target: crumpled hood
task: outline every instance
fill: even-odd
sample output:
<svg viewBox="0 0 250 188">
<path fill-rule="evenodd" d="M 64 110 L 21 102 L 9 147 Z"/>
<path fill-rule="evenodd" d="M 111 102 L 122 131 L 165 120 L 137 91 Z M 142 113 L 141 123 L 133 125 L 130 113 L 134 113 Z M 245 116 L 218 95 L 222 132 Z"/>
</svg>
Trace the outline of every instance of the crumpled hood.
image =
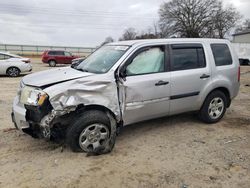
<svg viewBox="0 0 250 188">
<path fill-rule="evenodd" d="M 22 80 L 25 85 L 40 87 L 53 84 L 62 82 L 88 76 L 93 75 L 93 73 L 82 72 L 77 70 L 70 67 L 62 67 L 64 68 L 59 68 L 48 70 L 43 71 L 35 73 L 25 76 Z"/>
</svg>

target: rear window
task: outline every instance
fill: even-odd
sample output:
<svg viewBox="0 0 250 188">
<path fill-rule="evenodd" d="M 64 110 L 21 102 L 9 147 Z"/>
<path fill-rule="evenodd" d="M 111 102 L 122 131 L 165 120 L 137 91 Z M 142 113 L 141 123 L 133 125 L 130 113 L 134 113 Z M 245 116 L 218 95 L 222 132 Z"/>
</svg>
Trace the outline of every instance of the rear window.
<svg viewBox="0 0 250 188">
<path fill-rule="evenodd" d="M 50 51 L 49 50 L 48 55 L 64 55 L 64 52 L 62 51 Z"/>
<path fill-rule="evenodd" d="M 232 64 L 232 59 L 231 54 L 229 48 L 227 44 L 211 44 L 211 47 L 215 61 L 216 66 L 221 66 L 228 65 Z"/>
</svg>

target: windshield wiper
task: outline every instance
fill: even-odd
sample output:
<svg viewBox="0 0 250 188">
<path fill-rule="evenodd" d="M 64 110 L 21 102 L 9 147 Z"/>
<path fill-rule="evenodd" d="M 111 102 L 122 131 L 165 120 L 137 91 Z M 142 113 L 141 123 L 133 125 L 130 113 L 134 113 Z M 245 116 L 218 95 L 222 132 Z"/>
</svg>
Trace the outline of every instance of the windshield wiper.
<svg viewBox="0 0 250 188">
<path fill-rule="evenodd" d="M 90 72 L 88 70 L 84 69 L 76 69 L 83 72 Z"/>
<path fill-rule="evenodd" d="M 71 68 L 75 69 L 82 72 L 89 72 L 89 71 L 85 69 L 77 68 L 77 66 L 72 66 L 71 64 Z"/>
</svg>

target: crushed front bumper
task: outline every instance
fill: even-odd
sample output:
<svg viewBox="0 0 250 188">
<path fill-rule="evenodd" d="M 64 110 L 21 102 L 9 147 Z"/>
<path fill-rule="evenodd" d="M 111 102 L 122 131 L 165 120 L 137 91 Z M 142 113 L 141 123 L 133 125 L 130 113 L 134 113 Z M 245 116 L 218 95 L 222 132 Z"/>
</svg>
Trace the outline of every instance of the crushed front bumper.
<svg viewBox="0 0 250 188">
<path fill-rule="evenodd" d="M 16 96 L 14 100 L 13 105 L 11 116 L 13 122 L 16 128 L 21 131 L 35 138 L 49 138 L 53 134 L 54 137 L 58 137 L 59 134 L 62 134 L 60 129 L 59 128 L 51 129 L 53 127 L 50 127 L 50 122 L 52 122 L 56 116 L 56 114 L 52 113 L 51 110 L 52 107 L 48 101 L 45 102 L 44 106 L 41 106 L 38 108 L 30 106 L 26 106 L 19 101 L 19 96 Z M 57 132 L 56 134 L 54 131 L 55 129 Z M 53 132 L 50 131 L 53 130 Z"/>
<path fill-rule="evenodd" d="M 41 138 L 42 136 L 41 132 L 41 128 L 40 128 L 39 124 L 33 123 L 31 121 L 27 121 L 27 110 L 23 104 L 19 102 L 19 96 L 16 96 L 13 103 L 12 113 L 11 114 L 12 120 L 16 128 L 21 131 L 27 134 L 28 134 L 34 138 Z"/>
<path fill-rule="evenodd" d="M 16 128 L 20 130 L 22 130 L 28 128 L 29 128 L 29 124 L 26 120 L 26 110 L 23 104 L 21 104 L 19 100 L 19 96 L 16 96 L 13 102 L 12 115 L 11 113 L 12 120 L 15 125 Z"/>
</svg>

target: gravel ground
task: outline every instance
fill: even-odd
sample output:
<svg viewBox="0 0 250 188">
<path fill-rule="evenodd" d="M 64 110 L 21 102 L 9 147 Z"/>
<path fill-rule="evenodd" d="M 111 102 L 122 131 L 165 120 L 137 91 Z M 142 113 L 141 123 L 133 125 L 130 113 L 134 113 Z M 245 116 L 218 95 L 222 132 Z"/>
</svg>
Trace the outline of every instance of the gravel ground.
<svg viewBox="0 0 250 188">
<path fill-rule="evenodd" d="M 116 145 L 112 153 L 99 156 L 87 156 L 83 153 L 73 153 L 67 148 L 63 148 L 57 144 L 43 140 L 38 140 L 13 129 L 13 125 L 10 118 L 11 107 L 21 76 L 17 78 L 0 77 L 1 88 L 0 93 L 0 187 L 99 187 L 174 187 L 215 188 L 220 187 L 250 188 L 250 86 L 250 67 L 242 67 L 241 86 L 239 94 L 230 107 L 222 121 L 216 124 L 208 125 L 200 122 L 194 114 L 186 114 L 153 120 L 125 127 L 117 139 Z M 33 72 L 50 68 L 42 63 L 37 59 L 33 59 Z"/>
</svg>

